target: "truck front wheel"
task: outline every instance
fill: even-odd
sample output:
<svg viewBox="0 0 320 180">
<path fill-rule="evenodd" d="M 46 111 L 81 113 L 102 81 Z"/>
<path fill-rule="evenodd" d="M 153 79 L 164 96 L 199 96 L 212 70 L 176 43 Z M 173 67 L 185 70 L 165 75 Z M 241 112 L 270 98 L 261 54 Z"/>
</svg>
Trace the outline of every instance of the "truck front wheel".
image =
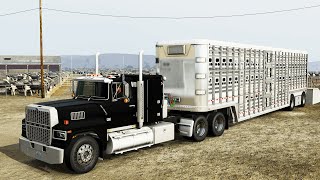
<svg viewBox="0 0 320 180">
<path fill-rule="evenodd" d="M 99 152 L 99 146 L 95 139 L 89 136 L 81 136 L 83 137 L 78 137 L 72 141 L 66 150 L 65 157 L 65 162 L 67 167 L 77 173 L 84 173 L 88 172 L 94 168 L 98 160 Z"/>
</svg>

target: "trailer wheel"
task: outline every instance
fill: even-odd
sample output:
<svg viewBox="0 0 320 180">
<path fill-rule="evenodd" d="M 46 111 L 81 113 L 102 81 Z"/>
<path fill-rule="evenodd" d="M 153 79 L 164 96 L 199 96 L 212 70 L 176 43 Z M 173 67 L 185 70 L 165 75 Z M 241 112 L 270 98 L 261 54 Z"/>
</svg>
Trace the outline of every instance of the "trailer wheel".
<svg viewBox="0 0 320 180">
<path fill-rule="evenodd" d="M 306 103 L 306 95 L 304 91 L 301 96 L 301 102 L 300 107 L 304 107 Z"/>
<path fill-rule="evenodd" d="M 193 130 L 193 134 L 192 138 L 196 141 L 199 142 L 204 140 L 206 137 L 208 133 L 208 123 L 205 117 L 203 116 L 199 116 L 195 119 L 194 124 Z"/>
<path fill-rule="evenodd" d="M 95 166 L 98 160 L 99 152 L 99 146 L 95 139 L 89 136 L 83 136 L 75 139 L 71 142 L 66 151 L 65 156 L 65 163 L 68 168 L 73 171 L 80 174 L 81 173 L 86 173 L 92 170 Z"/>
<path fill-rule="evenodd" d="M 287 106 L 287 109 L 288 111 L 292 111 L 294 109 L 295 105 L 295 99 L 294 95 L 291 95 L 290 98 L 290 104 L 288 108 Z"/>
<path fill-rule="evenodd" d="M 207 116 L 208 121 L 210 125 L 210 130 L 214 136 L 220 136 L 224 133 L 226 122 L 224 114 L 220 112 L 216 113 L 212 113 Z"/>
</svg>

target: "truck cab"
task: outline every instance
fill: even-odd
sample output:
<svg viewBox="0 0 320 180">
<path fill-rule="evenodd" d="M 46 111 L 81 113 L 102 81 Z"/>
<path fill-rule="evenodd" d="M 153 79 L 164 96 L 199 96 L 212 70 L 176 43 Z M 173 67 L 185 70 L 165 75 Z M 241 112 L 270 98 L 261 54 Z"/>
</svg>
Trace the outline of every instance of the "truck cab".
<svg viewBox="0 0 320 180">
<path fill-rule="evenodd" d="M 163 109 L 163 78 L 159 75 L 143 75 L 142 79 L 145 85 L 138 92 L 139 79 L 139 75 L 117 75 L 119 76 L 97 77 L 79 77 L 73 81 L 73 98 L 64 100 L 44 102 L 45 103 L 31 104 L 26 107 L 26 116 L 22 123 L 22 136 L 19 141 L 21 151 L 30 156 L 50 164 L 59 164 L 64 163 L 72 170 L 79 173 L 84 173 L 89 171 L 97 164 L 98 157 L 102 157 L 106 154 L 116 154 L 156 144 L 162 142 L 174 139 L 174 127 L 173 123 L 162 122 L 165 117 Z M 139 93 L 142 93 L 142 100 L 143 110 L 142 112 L 143 126 L 139 127 L 138 114 Z"/>
</svg>

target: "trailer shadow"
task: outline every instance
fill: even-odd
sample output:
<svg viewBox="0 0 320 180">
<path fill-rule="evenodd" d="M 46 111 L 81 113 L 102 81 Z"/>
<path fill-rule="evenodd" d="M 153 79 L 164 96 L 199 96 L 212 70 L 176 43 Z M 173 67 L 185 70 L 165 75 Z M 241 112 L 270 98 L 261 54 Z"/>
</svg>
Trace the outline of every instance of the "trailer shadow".
<svg viewBox="0 0 320 180">
<path fill-rule="evenodd" d="M 49 164 L 30 158 L 24 154 L 19 150 L 19 144 L 17 143 L 18 144 L 13 144 L 5 146 L 0 147 L 0 153 L 2 153 L 8 157 L 18 162 L 29 166 L 38 170 L 43 171 L 41 172 L 51 173 L 51 171 L 55 171 L 66 174 L 72 174 L 73 172 L 69 170 L 63 165 L 53 165 Z"/>
</svg>

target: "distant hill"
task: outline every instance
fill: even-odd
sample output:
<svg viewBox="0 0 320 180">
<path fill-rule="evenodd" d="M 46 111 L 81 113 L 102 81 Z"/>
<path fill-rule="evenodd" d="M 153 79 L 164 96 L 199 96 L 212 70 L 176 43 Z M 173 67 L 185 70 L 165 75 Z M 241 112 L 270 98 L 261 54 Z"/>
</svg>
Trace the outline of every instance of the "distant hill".
<svg viewBox="0 0 320 180">
<path fill-rule="evenodd" d="M 99 67 L 104 69 L 106 68 L 111 69 L 122 68 L 123 66 L 123 57 L 124 59 L 124 67 L 135 68 L 139 67 L 138 66 L 138 55 L 134 54 L 118 54 L 115 53 L 111 54 L 101 54 L 99 58 L 100 59 L 99 63 Z M 86 56 L 82 55 L 72 55 L 73 61 L 73 68 L 95 68 L 95 55 L 90 55 Z M 144 55 L 144 67 L 146 68 L 153 67 L 155 64 L 155 56 L 153 55 Z M 71 68 L 71 55 L 64 55 L 66 56 L 61 56 L 62 60 L 62 69 Z M 316 61 L 318 62 L 309 62 L 308 65 L 308 71 L 320 71 L 320 61 Z"/>
<path fill-rule="evenodd" d="M 309 62 L 308 65 L 308 71 L 315 71 L 320 72 L 320 61 L 315 61 L 317 62 Z"/>
<path fill-rule="evenodd" d="M 108 69 L 121 68 L 123 67 L 123 58 L 124 60 L 124 67 L 132 67 L 137 68 L 138 66 L 138 55 L 134 54 L 101 54 L 99 57 L 99 67 L 103 69 L 108 68 Z M 82 55 L 72 55 L 72 68 L 95 68 L 95 55 L 90 55 L 86 56 Z M 144 55 L 143 61 L 144 60 L 143 66 L 149 68 L 149 67 L 153 67 L 155 64 L 155 56 L 151 55 Z M 65 56 L 61 56 L 62 65 L 62 69 L 71 68 L 71 55 L 63 55 Z"/>
</svg>

